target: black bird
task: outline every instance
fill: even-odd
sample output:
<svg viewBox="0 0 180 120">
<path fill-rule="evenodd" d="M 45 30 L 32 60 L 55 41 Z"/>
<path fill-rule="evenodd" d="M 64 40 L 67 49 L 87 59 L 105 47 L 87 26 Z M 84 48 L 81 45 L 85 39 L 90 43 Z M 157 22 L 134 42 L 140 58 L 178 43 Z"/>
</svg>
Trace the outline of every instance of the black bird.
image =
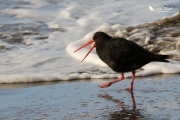
<svg viewBox="0 0 180 120">
<path fill-rule="evenodd" d="M 117 79 L 110 82 L 108 82 L 99 86 L 99 87 L 104 88 L 109 86 L 124 79 L 124 74 L 122 73 L 132 71 L 132 78 L 130 86 L 126 89 L 129 91 L 131 91 L 133 90 L 133 86 L 135 74 L 135 70 L 136 70 L 149 63 L 154 61 L 165 62 L 170 62 L 166 60 L 169 56 L 167 55 L 156 55 L 142 48 L 142 47 L 135 43 L 127 40 L 123 38 L 113 38 L 105 33 L 103 32 L 96 32 L 93 37 L 93 40 L 91 40 L 87 43 L 81 46 L 81 47 L 74 51 L 75 52 L 88 45 L 94 42 L 95 42 L 86 55 L 82 61 L 85 59 L 95 46 L 97 54 L 102 61 L 107 64 L 110 68 L 116 72 L 117 72 L 121 73 L 121 77 Z"/>
</svg>

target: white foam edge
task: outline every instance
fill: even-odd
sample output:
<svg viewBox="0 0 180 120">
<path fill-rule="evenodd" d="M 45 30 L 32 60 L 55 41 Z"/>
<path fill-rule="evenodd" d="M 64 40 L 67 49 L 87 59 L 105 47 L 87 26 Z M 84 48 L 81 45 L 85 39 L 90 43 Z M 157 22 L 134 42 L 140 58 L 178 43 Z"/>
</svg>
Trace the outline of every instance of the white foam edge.
<svg viewBox="0 0 180 120">
<path fill-rule="evenodd" d="M 59 81 L 69 81 L 73 80 L 98 79 L 105 79 L 116 78 L 120 77 L 120 75 L 119 73 L 115 74 L 102 74 L 98 75 L 94 74 L 84 73 L 83 74 L 75 73 L 67 75 L 63 75 L 59 74 L 55 73 L 57 74 L 25 74 L 7 75 L 0 75 L 0 84 L 5 83 L 16 83 L 33 82 L 42 82 Z M 135 76 L 137 77 L 140 76 L 147 76 L 156 74 L 167 73 L 180 73 L 180 62 L 174 60 L 170 60 L 169 59 L 170 63 L 156 62 L 152 62 L 148 64 L 141 68 L 145 69 L 143 70 L 139 70 L 137 71 Z M 127 73 L 125 73 L 125 78 L 129 78 L 131 77 L 131 73 L 129 72 Z"/>
</svg>

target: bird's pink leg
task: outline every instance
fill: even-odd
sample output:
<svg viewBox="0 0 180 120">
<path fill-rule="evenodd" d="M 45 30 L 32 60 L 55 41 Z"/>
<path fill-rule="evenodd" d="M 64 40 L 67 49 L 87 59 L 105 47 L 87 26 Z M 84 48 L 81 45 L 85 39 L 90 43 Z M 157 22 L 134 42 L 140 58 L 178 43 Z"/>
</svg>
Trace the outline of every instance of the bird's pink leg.
<svg viewBox="0 0 180 120">
<path fill-rule="evenodd" d="M 131 83 L 129 87 L 130 88 L 128 88 L 125 90 L 132 91 L 133 91 L 133 87 L 135 74 L 135 71 L 132 71 L 132 76 Z"/>
<path fill-rule="evenodd" d="M 109 87 L 109 86 L 124 79 L 124 75 L 125 74 L 121 73 L 121 77 L 117 79 L 110 82 L 105 83 L 101 85 L 98 86 L 101 88 Z"/>
</svg>

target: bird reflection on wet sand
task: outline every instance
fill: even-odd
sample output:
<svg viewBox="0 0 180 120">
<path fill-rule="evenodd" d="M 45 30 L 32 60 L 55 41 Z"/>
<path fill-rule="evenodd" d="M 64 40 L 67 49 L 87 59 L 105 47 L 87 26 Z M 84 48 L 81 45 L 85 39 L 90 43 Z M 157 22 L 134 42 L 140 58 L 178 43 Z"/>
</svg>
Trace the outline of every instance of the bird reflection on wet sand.
<svg viewBox="0 0 180 120">
<path fill-rule="evenodd" d="M 120 99 L 113 98 L 109 95 L 107 94 L 103 94 L 105 95 L 100 94 L 99 97 L 109 101 L 111 101 L 117 104 L 119 105 L 117 106 L 120 106 L 122 110 L 118 111 L 117 111 L 110 113 L 109 114 L 104 116 L 106 118 L 104 119 L 113 120 L 118 120 L 122 119 L 131 120 L 140 120 L 144 119 L 144 117 L 140 112 L 140 111 L 136 109 L 136 104 L 133 92 L 129 91 L 129 92 L 131 96 L 132 105 L 132 109 L 131 109 L 126 105 L 125 104 L 123 101 L 119 100 Z"/>
</svg>

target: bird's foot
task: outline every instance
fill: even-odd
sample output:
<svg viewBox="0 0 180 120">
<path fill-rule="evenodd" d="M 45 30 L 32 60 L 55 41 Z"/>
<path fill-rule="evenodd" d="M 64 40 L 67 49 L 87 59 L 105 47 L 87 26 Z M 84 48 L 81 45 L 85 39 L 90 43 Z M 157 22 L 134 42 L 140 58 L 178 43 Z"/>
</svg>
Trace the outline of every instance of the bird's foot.
<svg viewBox="0 0 180 120">
<path fill-rule="evenodd" d="M 106 82 L 108 83 L 105 83 L 101 85 L 98 86 L 101 88 L 105 88 L 111 86 L 112 83 L 110 82 Z"/>
<path fill-rule="evenodd" d="M 126 90 L 132 92 L 133 91 L 133 87 L 130 86 L 129 88 L 126 88 Z"/>
</svg>

